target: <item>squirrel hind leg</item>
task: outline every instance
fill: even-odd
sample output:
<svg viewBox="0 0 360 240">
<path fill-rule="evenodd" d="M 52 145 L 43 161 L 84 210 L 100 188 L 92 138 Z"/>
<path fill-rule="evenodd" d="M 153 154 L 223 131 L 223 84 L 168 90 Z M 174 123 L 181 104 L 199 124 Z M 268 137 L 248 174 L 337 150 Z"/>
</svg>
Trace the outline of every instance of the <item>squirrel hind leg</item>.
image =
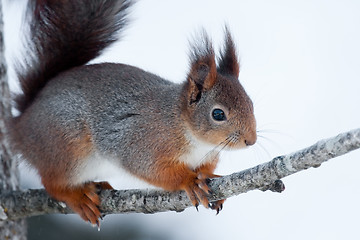
<svg viewBox="0 0 360 240">
<path fill-rule="evenodd" d="M 65 202 L 68 206 L 84 220 L 90 223 L 99 227 L 101 216 L 100 208 L 100 201 L 99 194 L 101 190 L 106 189 L 113 189 L 111 185 L 107 182 L 88 182 L 81 185 L 72 187 L 68 186 L 63 186 L 45 185 L 45 188 L 50 195 L 57 200 Z"/>
</svg>

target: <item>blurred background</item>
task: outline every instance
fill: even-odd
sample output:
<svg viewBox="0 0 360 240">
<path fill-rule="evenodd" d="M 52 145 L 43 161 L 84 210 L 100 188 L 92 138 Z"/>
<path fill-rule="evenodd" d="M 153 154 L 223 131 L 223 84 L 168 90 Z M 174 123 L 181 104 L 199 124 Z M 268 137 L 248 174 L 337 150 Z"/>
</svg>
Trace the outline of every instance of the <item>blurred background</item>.
<svg viewBox="0 0 360 240">
<path fill-rule="evenodd" d="M 131 21 L 120 42 L 116 43 L 94 62 L 119 62 L 133 65 L 154 73 L 175 82 L 184 81 L 189 68 L 188 55 L 188 42 L 202 26 L 212 37 L 217 49 L 222 45 L 224 23 L 228 24 L 234 36 L 241 60 L 240 80 L 254 102 L 260 137 L 256 145 L 246 150 L 223 152 L 217 174 L 228 174 L 248 168 L 270 160 L 274 157 L 292 152 L 308 146 L 321 139 L 331 137 L 345 131 L 360 127 L 360 26 L 360 2 L 355 0 L 334 1 L 330 0 L 295 1 L 239 0 L 201 0 L 193 1 L 139 0 L 134 6 L 130 15 Z M 298 173 L 283 179 L 287 189 L 282 193 L 254 191 L 227 199 L 222 212 L 217 217 L 214 212 L 201 207 L 198 212 L 192 207 L 181 213 L 136 214 L 113 215 L 104 217 L 100 233 L 75 215 L 44 216 L 29 219 L 29 239 L 167 239 L 171 240 L 194 239 L 360 239 L 359 227 L 360 219 L 360 151 L 358 150 L 324 164 L 319 168 Z M 21 28 L 24 1 L 4 1 L 6 55 L 9 67 L 21 50 Z M 42 188 L 36 172 L 20 163 L 22 188 Z M 117 189 L 150 187 L 132 178 L 115 175 L 107 180 Z M 18 86 L 13 72 L 10 68 L 11 88 L 17 92 Z"/>
</svg>

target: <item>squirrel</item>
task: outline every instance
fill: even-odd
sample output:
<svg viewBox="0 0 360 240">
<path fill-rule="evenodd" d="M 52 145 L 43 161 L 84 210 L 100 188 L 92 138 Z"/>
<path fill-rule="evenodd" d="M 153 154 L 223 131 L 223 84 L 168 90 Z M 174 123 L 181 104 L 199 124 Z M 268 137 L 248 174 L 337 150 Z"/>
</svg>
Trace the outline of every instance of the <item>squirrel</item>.
<svg viewBox="0 0 360 240">
<path fill-rule="evenodd" d="M 113 189 L 109 182 L 96 182 L 103 166 L 122 169 L 155 186 L 171 191 L 184 190 L 194 206 L 201 204 L 218 212 L 222 209 L 224 200 L 209 202 L 208 197 L 211 191 L 208 185 L 209 178 L 220 177 L 213 173 L 219 161 L 219 152 L 223 149 L 239 149 L 255 144 L 257 137 L 253 103 L 238 79 L 240 69 L 234 41 L 230 32 L 226 26 L 224 46 L 217 59 L 210 39 L 205 31 L 191 47 L 189 72 L 182 83 L 177 84 L 133 66 L 114 63 L 85 64 L 101 54 L 103 50 L 116 41 L 124 28 L 132 0 L 30 0 L 27 6 L 27 16 L 29 20 L 29 37 L 25 61 L 17 72 L 22 91 L 14 100 L 20 115 L 10 118 L 9 129 L 11 142 L 15 150 L 36 169 L 46 190 L 53 198 L 64 202 L 85 221 L 98 225 L 101 218 L 99 193 L 100 189 Z"/>
</svg>

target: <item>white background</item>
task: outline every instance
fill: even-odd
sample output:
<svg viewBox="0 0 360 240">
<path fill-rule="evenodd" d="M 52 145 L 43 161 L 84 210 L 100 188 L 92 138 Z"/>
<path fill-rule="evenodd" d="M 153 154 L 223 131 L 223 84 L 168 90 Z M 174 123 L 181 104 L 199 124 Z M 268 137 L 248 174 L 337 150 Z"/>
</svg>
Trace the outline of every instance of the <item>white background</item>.
<svg viewBox="0 0 360 240">
<path fill-rule="evenodd" d="M 110 48 L 95 62 L 108 61 L 126 63 L 140 67 L 175 82 L 184 81 L 189 68 L 188 55 L 188 40 L 203 26 L 213 38 L 217 48 L 222 44 L 224 23 L 228 23 L 236 41 L 241 61 L 240 80 L 253 100 L 260 134 L 266 138 L 259 138 L 259 143 L 250 149 L 234 152 L 224 152 L 217 171 L 220 174 L 229 174 L 270 160 L 275 156 L 292 152 L 312 144 L 318 140 L 336 135 L 341 132 L 360 127 L 360 81 L 359 77 L 360 55 L 360 1 L 270 1 L 264 0 L 242 1 L 228 0 L 222 1 L 208 0 L 156 1 L 142 0 L 134 6 L 129 26 L 126 30 L 121 41 Z M 282 194 L 256 191 L 227 199 L 222 212 L 218 215 L 201 207 L 199 212 L 191 208 L 182 213 L 164 213 L 151 215 L 135 214 L 105 217 L 103 228 L 112 227 L 130 220 L 151 231 L 167 233 L 175 239 L 360 239 L 360 188 L 360 151 L 356 151 L 323 164 L 320 168 L 308 170 L 283 179 L 286 189 Z M 10 4 L 4 5 L 7 55 L 9 63 L 20 45 L 18 31 L 21 14 L 17 2 Z M 32 187 L 39 186 L 38 180 L 29 185 L 31 171 L 25 168 L 22 175 L 23 182 Z M 126 186 L 117 178 L 113 178 L 111 183 L 118 188 L 139 186 L 130 180 Z M 84 225 L 77 216 L 64 216 L 60 218 L 71 219 Z"/>
</svg>

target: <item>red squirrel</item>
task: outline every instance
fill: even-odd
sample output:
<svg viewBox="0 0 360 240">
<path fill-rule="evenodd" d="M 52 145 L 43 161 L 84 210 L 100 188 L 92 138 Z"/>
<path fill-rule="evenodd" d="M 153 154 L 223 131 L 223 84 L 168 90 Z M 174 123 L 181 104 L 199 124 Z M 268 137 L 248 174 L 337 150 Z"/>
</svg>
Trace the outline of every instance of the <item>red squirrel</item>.
<svg viewBox="0 0 360 240">
<path fill-rule="evenodd" d="M 22 92 L 15 100 L 20 115 L 12 118 L 9 126 L 12 145 L 38 172 L 46 191 L 54 198 L 65 203 L 84 220 L 98 225 L 101 217 L 99 189 L 113 189 L 108 182 L 94 182 L 99 176 L 100 169 L 105 165 L 125 170 L 131 174 L 151 184 L 170 191 L 185 190 L 194 207 L 200 204 L 220 212 L 224 200 L 209 203 L 208 196 L 210 190 L 207 184 L 209 178 L 220 177 L 214 174 L 221 149 L 240 149 L 254 144 L 257 138 L 253 104 L 238 79 L 239 65 L 234 42 L 227 27 L 225 31 L 225 43 L 217 59 L 210 39 L 205 33 L 192 45 L 190 53 L 190 69 L 184 82 L 176 84 L 138 68 L 124 64 L 106 63 L 85 65 L 117 39 L 125 24 L 131 1 L 127 0 L 30 0 L 28 4 L 29 36 L 25 63 L 17 70 Z"/>
</svg>

